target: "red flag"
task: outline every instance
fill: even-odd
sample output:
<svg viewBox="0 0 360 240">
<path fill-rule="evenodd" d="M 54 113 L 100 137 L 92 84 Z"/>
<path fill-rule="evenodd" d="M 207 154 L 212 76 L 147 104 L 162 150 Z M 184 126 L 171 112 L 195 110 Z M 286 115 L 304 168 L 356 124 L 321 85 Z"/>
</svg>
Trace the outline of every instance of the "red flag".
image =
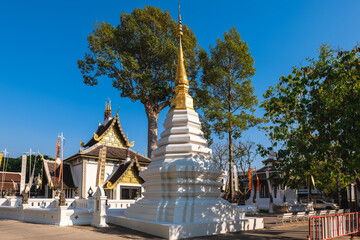
<svg viewBox="0 0 360 240">
<path fill-rule="evenodd" d="M 62 151 L 61 162 L 59 174 L 58 183 L 60 183 L 61 176 L 62 172 L 63 164 L 63 154 L 65 141 L 63 139 L 63 145 L 62 143 L 63 147 L 62 145 Z"/>
<path fill-rule="evenodd" d="M 59 158 L 60 156 L 59 157 L 60 151 L 60 139 L 58 135 L 58 137 L 56 149 L 56 154 L 55 159 Z"/>
<path fill-rule="evenodd" d="M 252 190 L 252 176 L 251 169 L 250 167 L 248 172 L 249 176 L 249 190 Z"/>
<path fill-rule="evenodd" d="M 255 167 L 257 181 L 257 190 L 258 192 L 260 188 L 259 185 L 259 180 L 258 175 Z"/>
<path fill-rule="evenodd" d="M 58 134 L 58 138 L 56 148 L 56 152 L 54 166 L 54 172 L 53 181 L 55 185 L 56 171 L 57 166 L 56 162 L 56 159 L 59 158 L 60 150 L 60 137 Z"/>
<path fill-rule="evenodd" d="M 63 164 L 61 160 L 60 171 L 59 172 L 58 183 L 60 183 L 61 176 L 62 172 L 62 166 Z"/>
</svg>

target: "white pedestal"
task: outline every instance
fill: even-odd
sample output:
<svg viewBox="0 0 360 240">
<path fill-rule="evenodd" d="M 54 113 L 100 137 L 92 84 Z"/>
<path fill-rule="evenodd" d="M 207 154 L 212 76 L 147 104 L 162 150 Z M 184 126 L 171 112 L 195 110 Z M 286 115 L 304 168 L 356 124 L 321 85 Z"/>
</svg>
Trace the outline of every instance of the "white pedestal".
<svg viewBox="0 0 360 240">
<path fill-rule="evenodd" d="M 107 198 L 103 189 L 101 186 L 98 186 L 96 192 L 94 196 L 94 207 L 93 220 L 91 224 L 93 226 L 101 228 L 104 227 L 108 227 L 108 225 L 106 223 L 106 217 L 107 219 L 106 210 L 106 202 Z"/>
<path fill-rule="evenodd" d="M 124 216 L 108 216 L 109 223 L 126 227 L 139 231 L 140 231 L 157 236 L 173 240 L 178 239 L 190 238 L 200 236 L 205 236 L 221 234 L 232 232 L 244 231 L 249 230 L 262 229 L 264 226 L 263 218 L 244 218 L 235 220 L 231 220 L 216 222 L 199 222 L 193 223 L 171 224 L 153 222 L 140 219 L 128 218 Z"/>
<path fill-rule="evenodd" d="M 67 216 L 66 215 L 66 211 L 68 207 L 66 206 L 57 206 L 58 216 L 58 223 L 57 221 L 56 225 L 61 226 L 67 226 L 69 225 Z"/>
</svg>

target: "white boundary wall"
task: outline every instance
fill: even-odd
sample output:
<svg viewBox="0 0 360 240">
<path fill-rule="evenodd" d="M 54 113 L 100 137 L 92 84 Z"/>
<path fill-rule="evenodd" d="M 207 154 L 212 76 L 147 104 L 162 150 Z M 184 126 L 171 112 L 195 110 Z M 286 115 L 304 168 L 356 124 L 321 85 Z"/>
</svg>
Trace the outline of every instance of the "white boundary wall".
<svg viewBox="0 0 360 240">
<path fill-rule="evenodd" d="M 40 198 L 31 198 L 28 200 L 29 204 L 22 204 L 22 198 L 9 197 L 7 198 L 0 198 L 0 218 L 19 220 L 29 222 L 63 226 L 80 225 L 88 225 L 92 223 L 94 211 L 94 198 L 84 199 L 66 199 L 66 206 L 59 206 L 59 198 L 52 199 Z M 135 202 L 135 200 L 108 200 L 107 209 L 106 210 L 107 215 L 116 215 L 118 214 Z"/>
</svg>

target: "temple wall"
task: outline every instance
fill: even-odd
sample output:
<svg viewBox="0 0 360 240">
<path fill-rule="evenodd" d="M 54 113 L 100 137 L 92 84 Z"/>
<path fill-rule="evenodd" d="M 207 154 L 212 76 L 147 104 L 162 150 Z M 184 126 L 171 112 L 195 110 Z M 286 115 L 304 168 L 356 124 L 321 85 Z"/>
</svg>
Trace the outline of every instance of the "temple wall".
<svg viewBox="0 0 360 240">
<path fill-rule="evenodd" d="M 86 176 L 85 189 L 86 194 L 91 186 L 91 188 L 95 193 L 96 183 L 97 165 L 97 161 L 95 161 L 91 159 L 86 165 Z"/>
<path fill-rule="evenodd" d="M 105 170 L 105 176 L 104 183 L 106 183 L 106 182 L 111 175 L 115 172 L 118 166 L 118 164 L 116 164 L 110 163 L 112 164 L 106 163 Z"/>
<path fill-rule="evenodd" d="M 20 197 L 14 198 L 1 199 L 0 212 L 0 218 L 17 220 L 29 222 L 63 226 L 80 225 L 89 225 L 92 221 L 95 213 L 94 204 L 94 200 L 96 201 L 96 197 L 89 199 L 66 199 L 66 206 L 58 206 L 58 199 L 42 199 L 30 198 L 28 204 L 21 204 L 22 200 Z M 135 203 L 135 200 L 108 200 L 105 212 L 106 216 L 119 214 L 121 212 L 126 208 Z M 106 196 L 104 196 L 102 200 L 106 201 Z"/>
<path fill-rule="evenodd" d="M 79 194 L 81 195 L 82 183 L 82 178 L 83 166 L 82 164 L 78 164 L 76 165 L 72 165 L 72 170 L 73 178 L 75 186 L 77 186 L 79 190 Z"/>
</svg>

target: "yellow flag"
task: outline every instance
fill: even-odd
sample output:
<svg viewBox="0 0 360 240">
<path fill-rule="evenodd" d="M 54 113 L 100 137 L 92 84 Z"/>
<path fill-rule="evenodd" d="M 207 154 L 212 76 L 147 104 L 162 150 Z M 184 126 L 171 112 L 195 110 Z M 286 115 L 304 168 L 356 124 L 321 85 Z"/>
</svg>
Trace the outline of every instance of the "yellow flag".
<svg viewBox="0 0 360 240">
<path fill-rule="evenodd" d="M 4 154 L 0 153 L 0 166 L 1 168 L 2 159 L 3 155 Z"/>
<path fill-rule="evenodd" d="M 311 174 L 311 178 L 315 191 L 316 189 L 315 182 L 313 176 Z"/>
</svg>

